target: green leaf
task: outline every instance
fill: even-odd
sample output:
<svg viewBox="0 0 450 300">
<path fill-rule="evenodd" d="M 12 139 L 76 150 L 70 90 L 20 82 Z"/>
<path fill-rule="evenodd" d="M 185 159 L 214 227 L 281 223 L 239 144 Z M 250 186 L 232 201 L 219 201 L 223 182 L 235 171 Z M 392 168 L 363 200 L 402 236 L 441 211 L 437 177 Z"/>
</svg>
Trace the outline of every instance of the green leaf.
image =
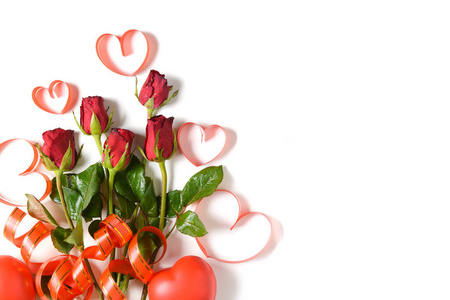
<svg viewBox="0 0 450 300">
<path fill-rule="evenodd" d="M 74 174 L 62 174 L 61 177 L 61 183 L 63 187 L 67 187 L 73 189 L 77 189 L 73 182 Z M 50 198 L 56 203 L 61 204 L 61 202 L 56 183 L 56 177 L 52 178 L 52 190 L 50 194 Z"/>
<path fill-rule="evenodd" d="M 65 254 L 68 254 L 72 249 L 74 245 L 65 241 L 70 235 L 71 234 L 71 230 L 60 227 L 57 227 L 57 228 L 51 231 L 51 237 L 54 247 L 59 251 Z"/>
<path fill-rule="evenodd" d="M 55 219 L 42 203 L 37 200 L 33 195 L 26 194 L 27 198 L 28 198 L 27 205 L 28 214 L 33 217 L 43 222 L 52 224 L 56 226 L 59 226 Z"/>
<path fill-rule="evenodd" d="M 181 233 L 194 237 L 199 237 L 203 236 L 207 234 L 207 232 L 203 224 L 198 217 L 198 215 L 194 212 L 190 211 L 186 211 L 186 212 L 179 216 L 178 220 L 177 221 L 177 228 Z"/>
<path fill-rule="evenodd" d="M 144 232 L 138 236 L 138 244 L 139 250 L 144 259 L 144 260 L 148 262 L 152 256 L 154 251 L 158 248 L 158 245 L 157 245 L 152 237 L 153 233 L 152 235 L 150 232 Z"/>
<path fill-rule="evenodd" d="M 193 175 L 188 181 L 184 187 L 181 193 L 183 206 L 187 206 L 198 200 L 211 195 L 217 188 L 220 183 L 223 179 L 223 170 L 222 166 L 212 166 L 204 169 Z"/>
<path fill-rule="evenodd" d="M 158 229 L 160 220 L 159 216 L 148 216 L 147 219 L 147 226 L 150 226 L 157 227 Z M 165 219 L 164 227 L 165 227 L 167 223 L 167 219 Z"/>
<path fill-rule="evenodd" d="M 116 174 L 114 186 L 116 192 L 129 201 L 140 204 L 143 212 L 147 214 L 157 206 L 156 198 L 152 178 L 145 176 L 145 164 L 141 163 L 137 157 L 133 155 L 129 165 L 123 172 L 119 172 Z"/>
<path fill-rule="evenodd" d="M 64 241 L 68 243 L 72 244 L 76 246 L 83 246 L 83 227 L 81 218 L 80 218 L 76 225 L 74 230 L 71 233 Z"/>
<path fill-rule="evenodd" d="M 136 207 L 136 204 L 132 202 L 127 200 L 122 196 L 120 194 L 116 194 L 119 206 L 120 207 L 115 206 L 115 212 L 121 219 L 126 220 L 130 219 Z"/>
<path fill-rule="evenodd" d="M 68 173 L 61 175 L 61 183 L 63 187 L 69 187 L 67 188 L 78 190 L 78 189 L 75 183 L 75 178 L 76 174 Z M 50 196 L 55 203 L 61 204 L 61 202 L 57 188 L 56 182 L 56 178 L 55 176 L 52 180 L 52 190 L 50 194 Z"/>
<path fill-rule="evenodd" d="M 72 180 L 74 185 L 83 198 L 83 210 L 88 206 L 93 197 L 94 197 L 99 193 L 101 185 L 105 178 L 103 168 L 100 162 L 90 166 L 79 174 L 74 176 Z"/>
<path fill-rule="evenodd" d="M 91 200 L 88 206 L 82 211 L 82 215 L 86 221 L 86 222 L 90 222 L 93 218 L 100 218 L 102 215 L 103 206 L 103 202 L 101 198 L 100 193 L 97 193 Z"/>
<path fill-rule="evenodd" d="M 89 224 L 88 231 L 91 236 L 91 237 L 95 239 L 94 234 L 96 232 L 100 229 L 100 224 L 101 220 L 94 220 Z"/>
<path fill-rule="evenodd" d="M 101 197 L 100 193 L 101 185 L 105 178 L 103 168 L 100 162 L 90 166 L 79 174 L 63 174 L 61 177 L 61 183 L 70 217 L 74 220 L 77 220 L 80 216 L 82 211 L 88 210 L 82 214 L 88 220 L 93 217 L 97 217 L 101 216 L 99 213 L 101 202 Z M 56 178 L 52 178 L 52 190 L 49 197 L 55 202 L 61 204 L 60 196 L 57 189 Z M 90 205 L 92 201 L 94 204 Z"/>
<path fill-rule="evenodd" d="M 78 221 L 80 219 L 83 205 L 83 199 L 80 193 L 76 190 L 66 187 L 62 186 L 64 187 L 62 187 L 66 204 L 66 205 L 70 219 Z"/>
<path fill-rule="evenodd" d="M 49 196 L 55 203 L 61 204 L 61 202 L 59 194 L 57 188 L 56 181 L 56 177 L 53 177 L 52 180 L 52 189 Z M 61 176 L 62 186 L 66 186 L 67 184 L 66 180 L 66 176 L 63 175 Z"/>
<path fill-rule="evenodd" d="M 183 208 L 181 198 L 181 193 L 179 190 L 175 190 L 170 192 L 167 194 L 167 200 L 168 204 L 167 207 L 168 207 L 166 215 L 168 218 L 172 218 L 177 216 L 177 214 L 181 212 L 182 208 Z"/>
</svg>

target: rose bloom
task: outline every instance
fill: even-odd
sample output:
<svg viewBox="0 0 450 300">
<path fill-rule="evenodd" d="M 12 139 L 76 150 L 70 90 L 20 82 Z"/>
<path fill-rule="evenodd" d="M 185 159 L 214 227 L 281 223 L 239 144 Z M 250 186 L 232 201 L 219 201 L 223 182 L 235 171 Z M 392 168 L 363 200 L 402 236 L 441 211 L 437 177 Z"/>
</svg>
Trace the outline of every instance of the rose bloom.
<svg viewBox="0 0 450 300">
<path fill-rule="evenodd" d="M 104 107 L 104 99 L 99 96 L 93 96 L 91 97 L 87 97 L 83 98 L 80 108 L 80 122 L 83 129 L 87 134 L 101 134 L 106 128 L 108 124 L 109 118 L 107 113 Z M 94 114 L 97 118 L 101 127 L 100 132 L 92 132 L 91 127 L 91 122 Z"/>
<path fill-rule="evenodd" d="M 174 118 L 173 117 L 167 118 L 162 115 L 158 115 L 151 118 L 147 121 L 146 133 L 146 137 L 144 147 L 144 152 L 148 160 L 152 161 L 159 157 L 157 155 L 154 150 L 156 142 L 157 135 L 158 135 L 158 139 L 156 147 L 157 149 L 163 155 L 159 159 L 163 158 L 166 159 L 170 158 L 173 155 L 175 138 L 172 126 Z"/>
<path fill-rule="evenodd" d="M 70 147 L 72 155 L 71 164 L 67 166 L 62 166 L 66 171 L 70 170 L 74 168 L 77 156 L 76 149 L 75 150 L 74 131 L 72 130 L 66 130 L 59 128 L 55 129 L 44 132 L 42 136 L 44 141 L 42 149 L 42 153 L 48 157 L 58 168 L 61 168 L 61 163 L 64 156 Z"/>
<path fill-rule="evenodd" d="M 158 108 L 164 101 L 168 99 L 169 92 L 172 87 L 167 85 L 167 81 L 164 74 L 160 74 L 157 70 L 151 70 L 148 77 L 142 87 L 139 96 L 139 100 L 142 105 L 145 105 L 148 100 L 153 97 L 154 99 L 154 104 L 153 108 Z"/>
<path fill-rule="evenodd" d="M 125 129 L 113 128 L 110 133 L 104 145 L 104 150 L 108 149 L 109 153 L 110 161 L 113 168 L 116 167 L 124 153 L 126 150 L 125 158 L 125 162 L 123 166 L 119 166 L 121 170 L 126 168 L 129 163 L 131 156 L 131 146 L 134 136 L 135 136 L 133 132 Z M 103 157 L 104 162 L 106 157 Z M 126 147 L 128 143 L 128 148 Z"/>
</svg>

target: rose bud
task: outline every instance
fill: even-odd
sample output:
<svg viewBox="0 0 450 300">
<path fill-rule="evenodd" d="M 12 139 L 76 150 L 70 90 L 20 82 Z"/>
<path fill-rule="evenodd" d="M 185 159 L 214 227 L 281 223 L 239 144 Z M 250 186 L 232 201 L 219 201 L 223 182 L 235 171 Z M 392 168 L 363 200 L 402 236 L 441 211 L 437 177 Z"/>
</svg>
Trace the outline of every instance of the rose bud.
<svg viewBox="0 0 450 300">
<path fill-rule="evenodd" d="M 76 163 L 78 156 L 75 147 L 74 134 L 74 130 L 66 130 L 59 128 L 47 131 L 42 134 L 44 142 L 41 150 L 37 144 L 37 147 L 41 155 L 42 161 L 46 168 L 51 171 L 61 171 L 63 172 L 72 170 Z"/>
<path fill-rule="evenodd" d="M 146 137 L 144 147 L 143 155 L 147 160 L 159 162 L 169 158 L 173 155 L 175 151 L 177 146 L 176 144 L 175 133 L 172 127 L 174 117 L 167 118 L 162 115 L 158 115 L 151 118 L 147 121 L 146 133 Z"/>
<path fill-rule="evenodd" d="M 83 133 L 87 135 L 99 135 L 107 131 L 111 125 L 112 115 L 108 116 L 107 112 L 104 106 L 104 99 L 99 96 L 92 96 L 83 98 L 80 108 L 80 121 L 81 125 L 76 121 L 78 126 Z"/>
<path fill-rule="evenodd" d="M 168 86 L 167 81 L 164 74 L 160 74 L 157 70 L 151 70 L 147 78 L 140 91 L 139 95 L 139 99 L 140 103 L 150 110 L 149 117 L 150 119 L 151 115 L 151 111 L 152 111 L 161 107 L 170 101 L 174 97 L 177 95 L 178 91 L 174 92 L 169 98 L 169 92 L 172 90 L 173 86 Z"/>
<path fill-rule="evenodd" d="M 103 158 L 103 162 L 106 168 L 111 169 L 118 171 L 124 170 L 128 165 L 131 158 L 131 145 L 134 137 L 134 133 L 130 131 L 125 129 L 113 128 L 110 133 L 104 144 Z"/>
</svg>

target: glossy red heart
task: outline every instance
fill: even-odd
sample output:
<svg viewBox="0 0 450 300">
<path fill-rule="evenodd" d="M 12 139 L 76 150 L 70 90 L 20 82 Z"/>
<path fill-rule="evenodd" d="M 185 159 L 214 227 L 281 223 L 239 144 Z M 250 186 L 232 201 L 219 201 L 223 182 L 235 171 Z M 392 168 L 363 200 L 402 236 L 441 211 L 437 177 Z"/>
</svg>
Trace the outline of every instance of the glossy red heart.
<svg viewBox="0 0 450 300">
<path fill-rule="evenodd" d="M 33 276 L 25 264 L 21 261 L 11 256 L 5 255 L 0 255 L 0 300 L 34 300 L 36 296 Z"/>
<path fill-rule="evenodd" d="M 177 261 L 172 267 L 158 272 L 150 281 L 148 287 L 148 292 L 149 300 L 214 300 L 216 293 L 216 279 L 213 270 L 207 262 L 199 257 L 195 256 L 185 256 Z"/>
</svg>

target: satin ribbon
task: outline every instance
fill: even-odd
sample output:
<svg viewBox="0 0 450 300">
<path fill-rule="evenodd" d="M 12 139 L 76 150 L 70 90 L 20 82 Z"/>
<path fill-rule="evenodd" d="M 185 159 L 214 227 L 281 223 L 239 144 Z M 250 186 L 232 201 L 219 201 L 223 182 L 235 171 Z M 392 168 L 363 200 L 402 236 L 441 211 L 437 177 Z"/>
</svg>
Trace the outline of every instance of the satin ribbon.
<svg viewBox="0 0 450 300">
<path fill-rule="evenodd" d="M 10 139 L 0 143 L 0 152 L 2 151 L 12 143 L 19 141 L 25 141 L 31 147 L 32 151 L 33 157 L 32 161 L 27 169 L 20 173 L 19 176 L 25 176 L 33 173 L 37 173 L 44 178 L 46 187 L 44 193 L 40 198 L 39 201 L 41 201 L 47 197 L 50 193 L 52 187 L 51 180 L 45 173 L 41 172 L 35 170 L 40 163 L 40 159 L 38 151 L 34 144 L 28 140 L 17 138 L 13 138 L 15 139 Z M 26 204 L 20 204 L 14 201 L 0 195 L 0 203 L 2 203 L 11 206 L 26 206 Z"/>
<path fill-rule="evenodd" d="M 50 300 L 45 294 L 42 285 L 44 276 L 52 276 L 47 284 L 52 299 L 63 300 L 71 300 L 80 295 L 85 295 L 83 299 L 90 299 L 93 289 L 94 281 L 90 275 L 84 263 L 84 259 L 106 260 L 114 248 L 120 248 L 129 242 L 128 249 L 128 259 L 119 259 L 111 261 L 100 277 L 98 282 L 107 299 L 114 300 L 122 300 L 126 298 L 114 280 L 111 274 L 116 273 L 128 274 L 144 283 L 148 283 L 154 275 L 151 265 L 147 263 L 139 250 L 138 238 L 141 233 L 148 232 L 155 234 L 161 241 L 163 246 L 163 253 L 153 264 L 159 262 L 163 257 L 167 248 L 167 242 L 164 235 L 158 228 L 151 226 L 144 227 L 134 236 L 127 224 L 116 215 L 112 214 L 105 218 L 100 224 L 100 229 L 93 235 L 96 244 L 85 249 L 78 257 L 73 255 L 61 255 L 50 259 L 42 263 L 31 262 L 32 253 L 41 241 L 50 235 L 51 231 L 44 223 L 39 222 L 23 235 L 16 238 L 16 229 L 27 214 L 16 207 L 9 217 L 4 228 L 4 236 L 16 246 L 21 249 L 21 255 L 31 272 L 35 273 L 36 289 L 40 298 L 44 300 Z"/>
</svg>

